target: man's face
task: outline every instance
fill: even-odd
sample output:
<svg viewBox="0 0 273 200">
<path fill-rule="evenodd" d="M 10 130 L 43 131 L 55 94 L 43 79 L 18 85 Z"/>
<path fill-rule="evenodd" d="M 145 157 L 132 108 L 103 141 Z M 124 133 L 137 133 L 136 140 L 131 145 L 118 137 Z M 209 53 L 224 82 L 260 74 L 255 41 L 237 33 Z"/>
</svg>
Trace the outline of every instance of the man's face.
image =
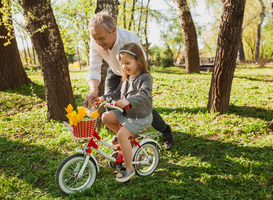
<svg viewBox="0 0 273 200">
<path fill-rule="evenodd" d="M 105 50 L 112 49 L 113 46 L 115 42 L 116 38 L 116 28 L 113 29 L 111 33 L 107 32 L 105 28 L 100 24 L 95 28 L 91 34 L 91 36 L 99 46 L 100 46 Z"/>
</svg>

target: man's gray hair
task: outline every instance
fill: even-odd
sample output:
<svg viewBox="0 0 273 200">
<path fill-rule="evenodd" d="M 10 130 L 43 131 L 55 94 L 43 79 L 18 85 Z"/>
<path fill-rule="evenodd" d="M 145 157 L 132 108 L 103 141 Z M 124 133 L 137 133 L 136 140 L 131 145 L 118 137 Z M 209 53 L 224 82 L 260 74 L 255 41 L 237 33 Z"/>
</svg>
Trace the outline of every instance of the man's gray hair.
<svg viewBox="0 0 273 200">
<path fill-rule="evenodd" d="M 111 33 L 114 27 L 116 27 L 116 23 L 114 19 L 109 14 L 107 11 L 102 11 L 92 16 L 92 18 L 90 20 L 88 28 L 89 28 L 89 31 L 91 34 L 98 25 L 102 24 L 104 28 L 105 28 L 107 32 Z"/>
</svg>

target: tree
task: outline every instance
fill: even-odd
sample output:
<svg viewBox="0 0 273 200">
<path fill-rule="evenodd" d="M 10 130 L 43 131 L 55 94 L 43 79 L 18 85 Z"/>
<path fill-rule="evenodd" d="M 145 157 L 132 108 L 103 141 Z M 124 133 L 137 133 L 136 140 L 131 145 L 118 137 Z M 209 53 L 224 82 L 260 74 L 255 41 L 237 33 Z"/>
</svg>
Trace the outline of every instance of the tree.
<svg viewBox="0 0 273 200">
<path fill-rule="evenodd" d="M 137 0 L 133 0 L 133 2 L 131 12 L 131 18 L 128 26 L 128 30 L 131 30 L 132 32 L 132 24 L 134 21 L 135 6 Z"/>
<path fill-rule="evenodd" d="M 174 65 L 173 53 L 168 44 L 166 44 L 166 48 L 164 52 L 163 51 L 164 57 L 162 59 L 162 64 L 164 68 L 166 67 L 170 67 Z"/>
<path fill-rule="evenodd" d="M 259 57 L 259 52 L 261 37 L 261 27 L 264 20 L 265 14 L 265 6 L 262 0 L 259 0 L 261 4 L 262 10 L 260 14 L 260 20 L 257 27 L 256 40 L 255 58 L 256 61 L 258 61 Z"/>
<path fill-rule="evenodd" d="M 245 60 L 245 55 L 243 45 L 242 37 L 243 33 L 243 28 L 241 31 L 239 43 L 238 52 L 239 60 L 240 62 L 244 62 Z"/>
<path fill-rule="evenodd" d="M 150 0 L 148 0 L 145 11 L 145 23 L 144 28 L 145 44 L 145 50 L 144 50 L 146 54 L 146 55 L 148 59 L 149 46 L 147 32 L 148 20 L 149 6 Z"/>
<path fill-rule="evenodd" d="M 117 22 L 118 11 L 118 7 L 119 3 L 118 0 L 97 0 L 97 6 L 95 12 L 96 13 L 100 12 L 100 11 L 104 10 L 108 11 L 108 12 Z M 103 64 L 101 68 L 101 81 L 99 85 L 99 94 L 97 95 L 101 96 L 104 95 L 105 82 L 107 71 L 107 70 L 109 67 L 109 65 L 104 61 L 103 60 Z"/>
<path fill-rule="evenodd" d="M 85 58 L 78 57 L 78 61 L 86 59 L 86 61 L 89 61 L 90 41 L 90 34 L 88 28 L 89 20 L 91 16 L 95 13 L 95 8 L 96 0 L 78 0 L 76 1 L 68 0 L 66 1 L 60 1 L 54 5 L 55 16 L 60 30 L 62 39 L 64 44 L 65 52 L 67 56 L 74 54 L 76 54 L 76 50 L 79 57 L 80 51 L 84 53 Z"/>
<path fill-rule="evenodd" d="M 4 13 L 7 9 L 9 12 L 10 5 L 10 1 L 8 1 L 8 4 L 4 6 L 0 0 L 0 17 L 1 21 L 0 26 L 0 61 L 1 59 L 0 66 L 0 91 L 10 88 L 12 89 L 18 87 L 23 84 L 28 84 L 32 83 L 30 79 L 27 76 L 22 64 L 18 49 L 17 44 L 14 33 L 14 30 L 12 25 L 12 21 L 10 13 Z"/>
<path fill-rule="evenodd" d="M 186 72 L 189 74 L 194 73 L 198 73 L 200 72 L 199 61 L 199 52 L 198 47 L 197 36 L 194 23 L 193 22 L 189 8 L 186 0 L 174 0 L 174 1 L 177 5 L 178 9 L 178 13 L 183 36 L 184 40 L 185 50 Z"/>
<path fill-rule="evenodd" d="M 51 6 L 50 0 L 42 0 L 38 1 L 34 0 L 22 0 L 22 6 L 24 10 L 24 15 L 26 19 L 27 23 L 27 27 L 31 35 L 31 39 L 37 53 L 43 76 L 44 80 L 46 100 L 47 104 L 47 120 L 56 119 L 67 120 L 65 115 L 67 114 L 64 108 L 71 104 L 75 109 L 76 107 L 75 101 L 73 95 L 66 56 L 64 50 L 63 44 L 58 27 Z"/>
<path fill-rule="evenodd" d="M 236 61 L 239 43 L 243 20 L 244 14 L 245 4 L 246 0 L 222 0 L 223 4 L 224 4 L 221 24 L 218 38 L 217 49 L 215 64 L 210 87 L 209 98 L 207 108 L 209 111 L 218 112 L 221 114 L 225 112 L 229 109 L 230 94 L 231 90 L 232 82 L 236 65 Z"/>
<path fill-rule="evenodd" d="M 270 3 L 271 10 L 272 16 L 273 19 L 273 0 L 271 0 Z"/>
</svg>

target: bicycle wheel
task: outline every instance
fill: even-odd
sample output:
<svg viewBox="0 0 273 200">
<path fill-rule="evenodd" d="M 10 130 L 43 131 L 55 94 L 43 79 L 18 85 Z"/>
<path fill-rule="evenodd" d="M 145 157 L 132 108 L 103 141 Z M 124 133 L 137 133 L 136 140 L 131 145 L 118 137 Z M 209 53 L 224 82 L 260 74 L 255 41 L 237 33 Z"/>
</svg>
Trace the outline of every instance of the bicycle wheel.
<svg viewBox="0 0 273 200">
<path fill-rule="evenodd" d="M 157 167 L 159 162 L 159 153 L 157 148 L 154 144 L 150 143 L 146 143 L 142 145 L 142 148 L 145 149 L 145 150 L 150 157 L 149 164 L 138 164 L 134 165 L 135 170 L 137 175 L 142 176 L 147 176 L 153 173 Z M 133 161 L 144 161 L 148 159 L 148 158 L 141 148 L 139 148 L 136 152 L 133 158 Z"/>
<path fill-rule="evenodd" d="M 75 154 L 68 157 L 61 162 L 56 171 L 55 180 L 55 182 L 58 188 L 61 192 L 66 194 L 73 193 L 77 191 L 81 191 L 87 188 L 88 188 L 92 187 L 96 179 L 97 175 L 97 167 L 94 160 L 90 156 L 90 158 L 84 171 L 82 177 L 78 179 L 78 175 L 85 160 L 85 158 L 83 154 Z"/>
</svg>

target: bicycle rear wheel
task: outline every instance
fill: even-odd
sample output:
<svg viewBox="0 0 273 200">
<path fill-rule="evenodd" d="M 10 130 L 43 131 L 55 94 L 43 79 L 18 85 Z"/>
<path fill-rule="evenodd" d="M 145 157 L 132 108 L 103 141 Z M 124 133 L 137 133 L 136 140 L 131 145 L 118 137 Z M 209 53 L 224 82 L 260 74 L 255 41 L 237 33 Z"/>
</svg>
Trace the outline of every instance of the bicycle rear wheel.
<svg viewBox="0 0 273 200">
<path fill-rule="evenodd" d="M 137 175 L 142 176 L 146 176 L 150 175 L 154 172 L 158 165 L 159 161 L 159 152 L 157 147 L 152 143 L 146 143 L 142 145 L 142 148 L 145 149 L 145 150 L 150 157 L 149 163 L 147 164 L 138 164 L 134 165 L 135 171 Z M 133 161 L 144 161 L 148 159 L 149 159 L 140 147 L 136 152 L 133 157 Z"/>
<path fill-rule="evenodd" d="M 62 193 L 66 194 L 73 193 L 77 191 L 81 191 L 87 188 L 88 188 L 92 187 L 96 179 L 97 175 L 97 167 L 94 160 L 90 156 L 90 158 L 85 169 L 81 178 L 78 178 L 78 175 L 85 160 L 85 158 L 83 154 L 75 154 L 68 157 L 61 162 L 56 171 L 55 178 L 55 182 L 58 188 Z"/>
</svg>

